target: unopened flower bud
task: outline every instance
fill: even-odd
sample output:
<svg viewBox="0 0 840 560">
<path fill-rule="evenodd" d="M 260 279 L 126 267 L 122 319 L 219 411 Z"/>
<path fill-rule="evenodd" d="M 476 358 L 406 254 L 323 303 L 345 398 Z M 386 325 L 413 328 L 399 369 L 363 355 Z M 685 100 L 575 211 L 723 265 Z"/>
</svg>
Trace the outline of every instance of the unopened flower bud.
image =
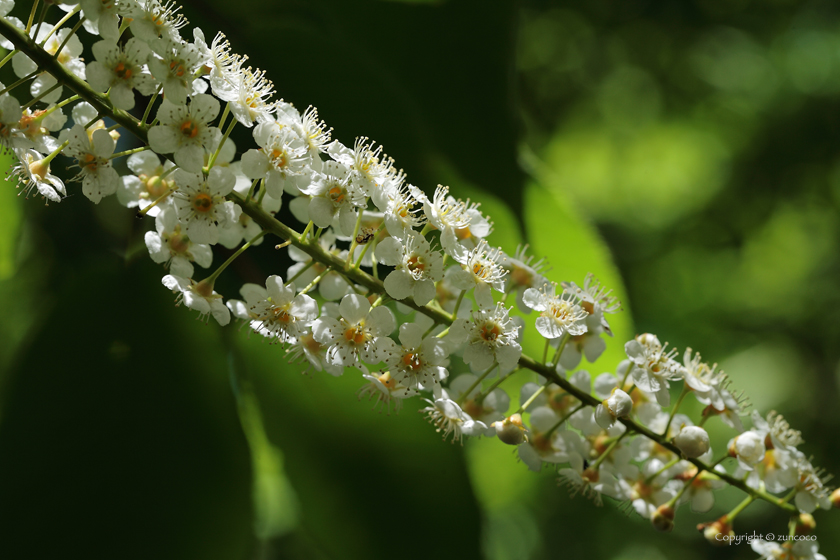
<svg viewBox="0 0 840 560">
<path fill-rule="evenodd" d="M 670 532 L 674 526 L 675 510 L 668 504 L 663 504 L 656 509 L 651 518 L 653 526 L 658 530 L 664 532 Z"/>
<path fill-rule="evenodd" d="M 711 544 L 719 546 L 723 546 L 731 543 L 730 537 L 734 537 L 734 531 L 732 525 L 726 522 L 726 515 L 712 522 L 699 524 L 697 525 L 697 529 L 702 532 L 705 539 Z"/>
<path fill-rule="evenodd" d="M 611 395 L 596 407 L 595 416 L 596 421 L 601 428 L 606 429 L 610 428 L 615 422 L 617 418 L 626 417 L 631 411 L 633 406 L 633 402 L 631 398 L 627 393 L 620 389 L 614 388 Z"/>
<path fill-rule="evenodd" d="M 796 520 L 795 529 L 795 533 L 798 535 L 805 535 L 810 534 L 816 529 L 816 522 L 813 516 L 809 513 L 800 513 Z"/>
<path fill-rule="evenodd" d="M 830 500 L 834 508 L 840 508 L 840 488 L 838 488 L 833 491 L 831 495 Z"/>
<path fill-rule="evenodd" d="M 752 431 L 747 431 L 735 437 L 730 443 L 728 451 L 730 456 L 737 458 L 742 467 L 750 470 L 763 459 L 766 451 L 763 439 L 760 435 Z"/>
<path fill-rule="evenodd" d="M 708 434 L 703 428 L 696 426 L 684 426 L 673 440 L 675 444 L 687 458 L 695 458 L 699 457 L 708 451 L 710 447 L 710 442 Z"/>
<path fill-rule="evenodd" d="M 501 421 L 494 422 L 496 433 L 501 442 L 511 445 L 519 445 L 525 441 L 526 429 L 522 422 L 521 414 L 514 414 Z"/>
</svg>

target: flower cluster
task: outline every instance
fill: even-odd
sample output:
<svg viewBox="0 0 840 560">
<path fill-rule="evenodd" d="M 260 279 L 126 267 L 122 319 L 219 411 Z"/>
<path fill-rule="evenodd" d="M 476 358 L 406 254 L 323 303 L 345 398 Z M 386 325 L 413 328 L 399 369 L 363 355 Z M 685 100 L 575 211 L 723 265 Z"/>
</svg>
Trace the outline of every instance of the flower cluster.
<svg viewBox="0 0 840 560">
<path fill-rule="evenodd" d="M 406 398 L 425 397 L 424 413 L 445 438 L 489 437 L 516 448 L 523 464 L 536 472 L 549 462 L 562 484 L 601 503 L 603 496 L 628 503 L 657 528 L 670 530 L 680 503 L 704 513 L 714 507 L 713 491 L 728 483 L 801 517 L 840 501 L 798 447 L 803 441 L 779 414 L 752 414 L 752 428 L 743 429 L 743 400 L 730 392 L 728 377 L 688 349 L 682 360 L 653 334 L 641 334 L 625 344 L 627 358 L 614 371 L 593 377 L 579 364 L 598 360 L 613 334 L 606 316 L 620 311 L 620 303 L 591 274 L 580 284 L 549 282 L 544 261 L 534 261 L 522 247 L 511 255 L 488 242 L 493 226 L 478 204 L 451 196 L 448 186 L 437 186 L 432 195 L 412 184 L 377 144 L 363 137 L 348 145 L 335 138 L 313 107 L 302 112 L 274 95 L 274 85 L 220 34 L 209 43 L 197 28 L 190 39 L 181 35 L 186 23 L 174 5 L 156 0 L 80 1 L 58 5 L 68 13 L 57 25 L 7 16 L 13 4 L 4 2 L 0 33 L 13 53 L 7 58 L 19 79 L 0 94 L 0 142 L 20 160 L 14 170 L 23 192 L 60 203 L 69 187 L 50 170 L 56 156 L 68 157 L 83 195 L 96 204 L 109 195 L 155 220 L 144 238 L 152 260 L 168 269 L 161 283 L 177 295 L 177 302 L 224 326 L 233 318 L 284 350 L 302 369 L 338 375 L 357 369 L 362 385 L 358 395 L 376 399 L 376 407 L 399 410 Z M 280 236 L 294 265 L 260 284 L 243 284 L 238 300 L 215 291 L 215 282 L 232 261 L 269 234 Z M 735 432 L 728 446 L 713 445 L 702 424 L 716 416 Z M 195 279 L 195 266 L 211 267 L 214 244 L 237 251 L 203 279 Z M 730 532 L 738 509 L 703 527 L 707 538 Z M 689 392 L 706 408 L 696 422 L 678 410 Z M 529 376 L 515 411 L 505 382 L 513 376 Z M 523 355 L 522 338 L 538 336 L 545 348 L 541 361 Z M 247 128 L 254 144 L 240 150 L 229 137 L 236 126 Z M 300 224 L 300 232 L 272 217 L 285 203 Z M 79 28 L 99 37 L 85 58 Z M 135 147 L 115 152 L 125 130 L 133 134 Z M 23 106 L 14 95 L 25 85 L 31 98 Z M 681 396 L 671 405 L 672 385 L 682 384 Z M 46 55 L 56 62 L 47 69 L 38 64 Z M 76 16 L 80 24 L 64 28 Z M 107 128 L 105 116 L 117 123 Z"/>
</svg>

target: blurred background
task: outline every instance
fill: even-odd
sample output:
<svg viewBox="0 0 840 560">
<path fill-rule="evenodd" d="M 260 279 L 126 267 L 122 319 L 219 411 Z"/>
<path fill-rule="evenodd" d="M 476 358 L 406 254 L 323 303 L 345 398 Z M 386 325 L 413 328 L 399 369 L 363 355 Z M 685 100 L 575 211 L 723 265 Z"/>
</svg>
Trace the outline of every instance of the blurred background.
<svg viewBox="0 0 840 560">
<path fill-rule="evenodd" d="M 804 451 L 830 472 L 840 472 L 838 392 L 840 316 L 838 240 L 840 193 L 840 5 L 828 1 L 750 0 L 497 1 L 189 0 L 183 14 L 210 37 L 220 30 L 273 79 L 280 95 L 302 109 L 313 103 L 344 144 L 363 134 L 383 144 L 414 183 L 430 191 L 439 182 L 479 201 L 496 222 L 492 241 L 510 250 L 523 241 L 553 264 L 552 279 L 580 281 L 590 270 L 620 293 L 625 309 L 606 355 L 588 369 L 595 375 L 615 368 L 627 337 L 652 331 L 682 350 L 688 345 L 722 366 L 760 411 L 779 410 L 805 435 Z M 237 330 L 199 323 L 158 283 L 163 271 L 146 257 L 142 237 L 152 222 L 138 220 L 111 197 L 96 207 L 78 194 L 48 208 L 7 186 L 0 190 L 0 549 L 3 558 L 310 559 L 431 558 L 518 560 L 584 556 L 597 559 L 756 558 L 746 544 L 720 549 L 708 546 L 693 526 L 729 511 L 742 497 L 737 491 L 718 493 L 716 509 L 704 516 L 680 509 L 674 533 L 662 535 L 636 515 L 568 496 L 549 469 L 536 476 L 494 439 L 446 445 L 409 402 L 399 415 L 378 414 L 355 398 L 358 376 L 302 375 L 286 364 L 282 350 Z M 287 265 L 267 246 L 241 257 L 217 286 L 230 297 L 242 281 L 259 281 Z M 785 533 L 786 518 L 757 503 L 738 518 L 736 533 Z M 816 512 L 821 551 L 830 558 L 840 552 L 840 516 Z M 732 437 L 717 421 L 711 421 L 713 439 Z M 248 131 L 238 130 L 238 144 L 245 147 Z"/>
</svg>

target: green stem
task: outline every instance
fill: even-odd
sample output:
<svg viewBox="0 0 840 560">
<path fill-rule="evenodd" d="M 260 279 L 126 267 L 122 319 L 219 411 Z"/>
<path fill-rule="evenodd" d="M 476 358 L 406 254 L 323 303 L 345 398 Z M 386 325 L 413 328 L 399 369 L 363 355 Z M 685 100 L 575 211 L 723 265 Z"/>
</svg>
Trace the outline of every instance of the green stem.
<svg viewBox="0 0 840 560">
<path fill-rule="evenodd" d="M 725 517 L 724 523 L 728 525 L 748 506 L 754 501 L 755 497 L 751 495 L 746 498 L 728 514 Z"/>
<path fill-rule="evenodd" d="M 79 100 L 79 95 L 74 95 L 52 106 L 45 110 L 37 116 L 34 120 L 37 121 L 41 121 L 55 111 L 61 108 L 70 103 Z"/>
<path fill-rule="evenodd" d="M 231 123 L 227 128 L 217 148 L 211 157 L 208 163 L 207 170 L 211 169 L 214 165 L 216 160 L 233 129 L 238 122 L 236 119 L 232 119 Z"/>
<path fill-rule="evenodd" d="M 482 381 L 497 367 L 497 363 L 494 361 L 490 368 L 489 368 L 479 376 L 471 386 L 460 396 L 456 402 L 460 405 L 465 401 L 468 396 L 475 388 L 479 386 Z"/>
<path fill-rule="evenodd" d="M 552 361 L 552 367 L 556 368 L 561 356 L 564 349 L 571 337 L 567 331 L 563 335 L 556 351 L 554 357 Z"/>
<path fill-rule="evenodd" d="M 351 265 L 353 257 L 353 254 L 357 245 L 357 241 L 356 241 L 361 225 L 362 218 L 364 213 L 364 207 L 361 207 L 358 212 L 357 217 L 351 239 L 351 244 L 348 253 L 345 265 L 345 269 L 349 269 Z M 364 203 L 367 204 L 367 198 Z"/>
<path fill-rule="evenodd" d="M 286 280 L 286 284 L 289 284 L 293 282 L 298 278 L 306 271 L 310 268 L 315 265 L 316 261 L 312 260 L 307 264 L 303 267 L 290 278 Z"/>
<path fill-rule="evenodd" d="M 157 98 L 161 92 L 163 88 L 161 84 L 157 89 L 149 101 L 142 118 L 140 120 L 141 125 L 145 123 L 150 114 L 152 108 Z"/>
<path fill-rule="evenodd" d="M 7 63 L 19 52 L 21 52 L 16 49 L 14 49 L 8 53 L 1 61 L 0 59 L 0 68 L 2 68 Z"/>
<path fill-rule="evenodd" d="M 670 461 L 654 473 L 646 478 L 644 482 L 647 486 L 649 484 L 659 476 L 667 470 L 675 465 L 681 460 L 679 456 Z"/>
<path fill-rule="evenodd" d="M 573 415 L 587 406 L 585 403 L 581 403 L 579 406 L 569 413 L 560 418 L 560 420 L 551 427 L 544 435 L 547 436 L 553 433 L 557 429 Z M 627 433 L 626 431 L 623 433 Z"/>
<path fill-rule="evenodd" d="M 127 150 L 113 154 L 110 159 L 114 159 L 120 157 L 131 155 L 137 153 L 150 149 L 149 145 Z"/>
<path fill-rule="evenodd" d="M 57 23 L 47 34 L 39 45 L 39 46 L 43 47 L 48 39 L 54 34 L 73 16 L 78 13 L 81 9 L 81 5 L 77 5 L 60 20 Z"/>
<path fill-rule="evenodd" d="M 678 398 L 678 399 L 672 408 L 667 422 L 662 435 L 663 437 L 667 437 L 670 427 L 672 421 L 686 395 L 690 392 L 690 387 L 684 383 L 682 391 Z"/>
<path fill-rule="evenodd" d="M 201 281 L 212 286 L 221 273 L 237 258 L 254 243 L 260 239 L 268 233 L 268 231 L 264 230 L 242 246 L 235 252 L 207 278 Z"/>
<path fill-rule="evenodd" d="M 1 91 L 0 92 L 0 96 L 4 95 L 4 94 L 8 93 L 17 87 L 21 85 L 27 81 L 35 77 L 39 72 L 39 70 L 35 70 L 35 71 L 24 77 L 19 79 L 15 82 Z"/>
<path fill-rule="evenodd" d="M 28 35 L 32 27 L 34 20 L 35 15 L 37 11 L 37 8 L 39 4 L 39 0 L 34 0 L 27 24 L 24 32 Z"/>
<path fill-rule="evenodd" d="M 57 89 L 62 87 L 61 84 L 56 84 L 45 91 L 35 97 L 25 104 L 21 106 L 21 109 L 24 110 L 28 109 L 43 98 L 51 93 Z"/>
<path fill-rule="evenodd" d="M 451 322 L 458 317 L 458 313 L 462 302 L 468 290 L 462 290 L 456 300 L 453 312 L 452 313 L 450 322 Z"/>
<path fill-rule="evenodd" d="M 543 393 L 550 383 L 550 381 L 548 381 L 537 389 L 526 402 L 522 404 L 516 412 L 521 414 L 526 411 L 529 406 L 535 401 L 537 397 Z"/>
<path fill-rule="evenodd" d="M 591 469 L 594 471 L 598 469 L 603 462 L 620 442 L 620 441 L 630 432 L 626 431 L 610 444 L 589 467 Z"/>
<path fill-rule="evenodd" d="M 331 269 L 327 268 L 322 272 L 315 278 L 302 290 L 301 290 L 300 294 L 305 294 L 307 293 L 316 286 Z"/>
<path fill-rule="evenodd" d="M 300 235 L 299 240 L 300 242 L 304 242 L 307 234 L 310 232 L 313 226 L 313 222 L 310 220 L 303 231 Z"/>
<path fill-rule="evenodd" d="M 60 54 L 69 41 L 71 37 L 73 37 L 78 30 L 83 24 L 87 17 L 82 17 L 73 27 L 70 32 L 60 45 L 53 56 L 54 60 L 58 61 Z"/>
</svg>

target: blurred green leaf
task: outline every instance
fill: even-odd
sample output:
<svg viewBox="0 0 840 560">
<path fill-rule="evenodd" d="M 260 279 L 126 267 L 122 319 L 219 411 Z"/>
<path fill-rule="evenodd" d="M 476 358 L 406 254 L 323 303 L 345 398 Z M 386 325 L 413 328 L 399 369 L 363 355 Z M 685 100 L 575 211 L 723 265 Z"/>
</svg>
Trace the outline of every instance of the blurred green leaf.
<svg viewBox="0 0 840 560">
<path fill-rule="evenodd" d="M 20 199 L 16 196 L 15 181 L 3 178 L 0 182 L 0 280 L 8 279 L 14 273 L 16 264 L 15 248 L 18 241 L 22 215 L 22 207 Z M 0 169 L 10 170 L 15 158 L 9 153 L 2 153 L 0 157 Z"/>
</svg>

